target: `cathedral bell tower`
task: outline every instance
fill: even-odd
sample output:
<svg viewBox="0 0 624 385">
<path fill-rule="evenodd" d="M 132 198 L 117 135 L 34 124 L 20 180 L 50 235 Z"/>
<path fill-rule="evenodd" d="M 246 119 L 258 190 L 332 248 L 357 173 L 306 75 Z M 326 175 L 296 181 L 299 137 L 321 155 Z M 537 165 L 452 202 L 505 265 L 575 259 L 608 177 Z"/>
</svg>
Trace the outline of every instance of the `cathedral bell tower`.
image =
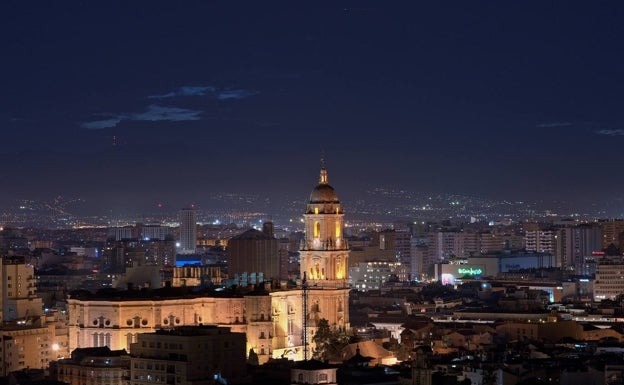
<svg viewBox="0 0 624 385">
<path fill-rule="evenodd" d="M 348 287 L 348 245 L 343 235 L 344 223 L 344 216 L 340 202 L 334 188 L 329 185 L 327 171 L 323 165 L 320 172 L 319 184 L 311 192 L 304 217 L 305 221 L 305 235 L 300 252 L 301 258 L 301 278 L 305 280 L 308 287 L 341 288 Z"/>
<path fill-rule="evenodd" d="M 326 320 L 331 328 L 338 330 L 348 330 L 350 326 L 349 318 L 348 245 L 343 234 L 344 216 L 340 202 L 334 189 L 329 185 L 326 168 L 322 165 L 318 184 L 312 191 L 304 213 L 305 225 L 305 236 L 300 245 L 300 273 L 301 283 L 296 289 L 270 292 L 274 335 L 272 344 L 274 357 L 289 357 L 295 360 L 308 360 L 308 354 L 314 347 L 309 341 L 316 331 L 321 320 Z"/>
</svg>

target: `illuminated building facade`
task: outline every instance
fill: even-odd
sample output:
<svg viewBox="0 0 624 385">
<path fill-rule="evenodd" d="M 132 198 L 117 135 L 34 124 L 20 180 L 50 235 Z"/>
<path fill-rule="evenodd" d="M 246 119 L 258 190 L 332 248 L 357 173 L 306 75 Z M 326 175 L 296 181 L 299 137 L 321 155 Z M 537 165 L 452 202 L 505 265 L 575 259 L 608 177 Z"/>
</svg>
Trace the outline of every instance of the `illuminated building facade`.
<svg viewBox="0 0 624 385">
<path fill-rule="evenodd" d="M 234 332 L 247 333 L 247 353 L 252 348 L 262 364 L 272 357 L 299 360 L 305 358 L 304 326 L 309 343 L 320 319 L 326 319 L 330 326 L 339 329 L 349 329 L 349 288 L 347 272 L 349 260 L 349 249 L 343 234 L 344 225 L 342 207 L 333 188 L 327 183 L 327 171 L 322 167 L 319 185 L 312 191 L 305 213 L 306 236 L 301 243 L 301 285 L 296 288 L 272 288 L 270 284 L 260 291 L 242 296 L 226 297 L 211 297 L 198 293 L 192 298 L 186 296 L 151 298 L 110 296 L 106 297 L 90 294 L 68 299 L 70 349 L 89 347 L 108 346 L 112 350 L 129 349 L 141 333 L 153 333 L 157 330 L 185 326 L 215 325 L 229 327 Z M 304 313 L 304 294 L 308 308 Z"/>
<path fill-rule="evenodd" d="M 311 193 L 304 217 L 306 235 L 302 242 L 300 253 L 301 257 L 300 276 L 309 290 L 309 320 L 316 321 L 323 317 L 329 321 L 330 326 L 341 329 L 349 327 L 348 314 L 349 282 L 348 284 L 349 248 L 346 240 L 343 236 L 344 232 L 344 215 L 341 204 L 333 187 L 329 185 L 326 168 L 321 168 L 319 183 Z"/>
<path fill-rule="evenodd" d="M 553 255 L 545 253 L 518 253 L 514 254 L 503 254 L 468 258 L 455 260 L 450 263 L 441 263 L 435 265 L 435 278 L 444 284 L 455 284 L 456 280 L 460 280 L 463 278 L 471 279 L 476 278 L 495 277 L 500 273 L 512 272 L 527 269 L 537 269 L 553 267 L 554 259 Z"/>
<path fill-rule="evenodd" d="M 43 315 L 43 304 L 42 299 L 37 297 L 36 292 L 36 279 L 34 275 L 34 269 L 32 265 L 25 264 L 23 257 L 6 257 L 2 259 L 2 295 L 3 321 L 12 321 L 25 319 L 27 317 L 37 317 Z"/>
</svg>

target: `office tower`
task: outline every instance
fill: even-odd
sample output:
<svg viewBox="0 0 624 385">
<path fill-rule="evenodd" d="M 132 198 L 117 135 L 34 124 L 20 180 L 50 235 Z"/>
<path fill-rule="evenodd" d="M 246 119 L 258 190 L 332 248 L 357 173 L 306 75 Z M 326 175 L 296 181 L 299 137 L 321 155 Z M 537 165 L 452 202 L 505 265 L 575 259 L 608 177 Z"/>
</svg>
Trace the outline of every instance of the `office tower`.
<svg viewBox="0 0 624 385">
<path fill-rule="evenodd" d="M 557 229 L 556 236 L 556 249 L 555 253 L 557 262 L 556 266 L 568 269 L 575 269 L 580 275 L 582 270 L 582 266 L 587 258 L 594 258 L 594 253 L 601 250 L 602 237 L 601 228 L 597 223 L 590 224 L 582 224 L 574 226 L 568 226 Z"/>
<path fill-rule="evenodd" d="M 197 235 L 197 226 L 196 211 L 191 208 L 185 208 L 180 211 L 180 250 L 179 248 L 181 254 L 191 254 L 195 253 L 196 249 Z"/>
</svg>

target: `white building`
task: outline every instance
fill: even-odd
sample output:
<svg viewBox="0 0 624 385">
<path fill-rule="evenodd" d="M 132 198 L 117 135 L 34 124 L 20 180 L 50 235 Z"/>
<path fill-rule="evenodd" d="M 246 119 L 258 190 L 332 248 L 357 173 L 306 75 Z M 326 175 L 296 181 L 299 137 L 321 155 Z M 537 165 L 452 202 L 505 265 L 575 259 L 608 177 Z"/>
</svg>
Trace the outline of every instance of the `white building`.
<svg viewBox="0 0 624 385">
<path fill-rule="evenodd" d="M 594 301 L 600 301 L 607 299 L 613 300 L 619 295 L 624 293 L 624 261 L 620 256 L 619 258 L 609 259 L 603 259 L 598 262 L 596 270 L 594 286 Z"/>
</svg>

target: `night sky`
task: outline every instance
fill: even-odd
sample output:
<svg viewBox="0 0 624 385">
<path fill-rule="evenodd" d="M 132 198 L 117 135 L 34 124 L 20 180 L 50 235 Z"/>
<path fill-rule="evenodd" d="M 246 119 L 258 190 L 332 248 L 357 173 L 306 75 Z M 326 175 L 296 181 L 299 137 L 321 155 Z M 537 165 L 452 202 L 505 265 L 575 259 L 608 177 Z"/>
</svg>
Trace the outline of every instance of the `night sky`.
<svg viewBox="0 0 624 385">
<path fill-rule="evenodd" d="M 23 198 L 44 199 L 58 195 L 84 198 L 91 211 L 149 207 L 161 202 L 174 208 L 201 201 L 212 192 L 252 193 L 279 199 L 287 195 L 304 199 L 317 182 L 320 156 L 324 151 L 330 180 L 344 200 L 369 187 L 381 187 L 472 195 L 498 199 L 563 199 L 583 206 L 623 197 L 622 148 L 624 137 L 624 2 L 478 1 L 276 2 L 226 1 L 3 1 L 0 5 L 0 147 L 1 207 Z"/>
</svg>

